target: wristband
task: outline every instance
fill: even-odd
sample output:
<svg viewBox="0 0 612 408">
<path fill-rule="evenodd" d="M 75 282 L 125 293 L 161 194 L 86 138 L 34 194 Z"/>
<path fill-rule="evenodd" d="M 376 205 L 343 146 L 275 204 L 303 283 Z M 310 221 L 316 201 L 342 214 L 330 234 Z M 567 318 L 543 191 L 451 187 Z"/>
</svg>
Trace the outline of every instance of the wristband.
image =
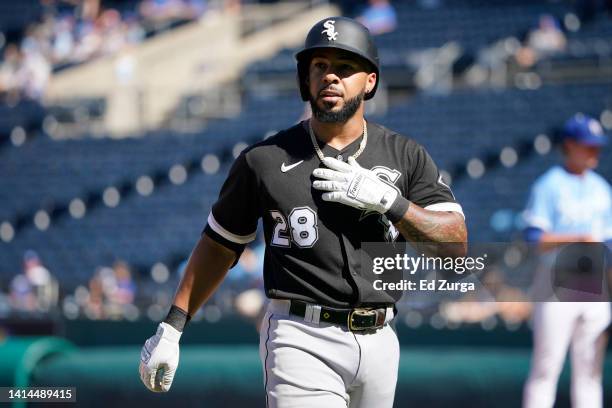
<svg viewBox="0 0 612 408">
<path fill-rule="evenodd" d="M 389 209 L 385 214 L 387 218 L 390 222 L 394 224 L 401 220 L 408 209 L 410 204 L 410 201 L 403 197 L 398 195 L 397 198 Z"/>
<path fill-rule="evenodd" d="M 180 308 L 174 305 L 172 305 L 164 322 L 168 324 L 180 332 L 183 332 L 184 328 L 191 318 L 191 317 L 187 312 Z"/>
</svg>

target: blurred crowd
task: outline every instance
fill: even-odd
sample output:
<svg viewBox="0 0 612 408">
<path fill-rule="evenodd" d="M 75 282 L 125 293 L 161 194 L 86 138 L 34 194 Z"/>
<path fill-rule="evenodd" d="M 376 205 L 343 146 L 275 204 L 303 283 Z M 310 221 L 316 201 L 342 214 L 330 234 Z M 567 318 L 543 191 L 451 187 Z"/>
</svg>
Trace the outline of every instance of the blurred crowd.
<svg viewBox="0 0 612 408">
<path fill-rule="evenodd" d="M 104 319 L 115 319 L 132 316 L 137 313 L 134 303 L 136 298 L 136 292 L 137 288 L 128 264 L 123 261 L 117 261 L 110 267 L 99 267 L 89 281 L 87 288 L 80 286 L 75 290 L 74 297 L 76 304 L 86 317 L 93 320 Z"/>
<path fill-rule="evenodd" d="M 105 6 L 103 0 L 41 0 L 43 11 L 40 20 L 29 25 L 19 34 L 10 36 L 0 31 L 0 97 L 10 104 L 15 104 L 22 98 L 40 100 L 43 96 L 49 79 L 53 72 L 100 57 L 116 55 L 128 47 L 143 42 L 146 38 L 181 24 L 198 19 L 214 6 L 233 12 L 239 12 L 241 0 L 223 0 L 209 5 L 207 0 L 144 0 L 126 3 L 131 7 L 120 9 Z M 375 35 L 395 30 L 397 18 L 394 8 L 388 0 L 370 0 L 361 10 L 359 18 Z"/>
<path fill-rule="evenodd" d="M 134 3 L 130 9 L 122 10 L 104 6 L 101 0 L 76 0 L 72 1 L 42 0 L 43 12 L 40 20 L 29 25 L 13 39 L 8 39 L 8 34 L 0 33 L 0 47 L 2 58 L 0 62 L 0 96 L 4 96 L 7 101 L 14 103 L 23 97 L 38 100 L 43 96 L 46 85 L 52 72 L 72 65 L 83 63 L 102 56 L 114 55 L 127 47 L 140 43 L 147 37 L 171 27 L 200 18 L 207 9 L 205 0 L 144 0 Z"/>
<path fill-rule="evenodd" d="M 160 275 L 159 269 L 152 270 L 150 276 L 134 273 L 129 264 L 122 260 L 117 260 L 109 266 L 98 266 L 88 281 L 69 289 L 60 286 L 60 281 L 44 264 L 40 256 L 33 250 L 27 250 L 23 256 L 23 270 L 11 278 L 0 281 L 0 318 L 14 315 L 47 315 L 59 312 L 69 319 L 84 318 L 92 320 L 135 320 L 145 315 L 154 320 L 161 319 L 170 305 L 173 289 L 184 272 L 187 260 L 183 261 L 174 272 Z M 196 319 L 205 318 L 209 320 L 217 320 L 226 314 L 238 314 L 251 319 L 257 319 L 264 305 L 265 296 L 263 286 L 263 264 L 264 244 L 259 242 L 255 245 L 246 247 L 237 265 L 231 269 L 222 285 Z M 7 293 L 3 294 L 5 288 Z"/>
<path fill-rule="evenodd" d="M 0 280 L 0 320 L 13 317 L 19 318 L 61 316 L 68 319 L 109 320 L 124 320 L 133 321 L 144 318 L 156 321 L 163 319 L 171 304 L 175 290 L 187 264 L 186 258 L 171 273 L 164 267 L 154 266 L 148 274 L 134 272 L 128 263 L 118 259 L 109 266 L 99 266 L 88 280 L 70 288 L 62 287 L 62 282 L 46 267 L 41 258 L 34 250 L 27 250 L 23 256 L 23 270 L 12 278 Z M 479 325 L 488 330 L 500 325 L 513 330 L 530 321 L 534 305 L 529 293 L 533 288 L 510 283 L 508 278 L 518 270 L 494 267 L 484 275 L 478 277 L 483 289 L 476 292 L 441 298 L 404 296 L 398 303 L 399 320 L 411 327 L 415 328 L 425 324 L 437 328 L 454 328 L 464 325 Z M 243 318 L 259 326 L 267 300 L 264 289 L 263 274 L 265 245 L 260 239 L 245 248 L 237 264 L 231 269 L 219 288 L 192 319 L 215 322 L 231 316 Z M 525 261 L 528 270 L 531 263 Z"/>
<path fill-rule="evenodd" d="M 48 80 L 53 72 L 103 56 L 116 55 L 126 48 L 140 43 L 150 36 L 186 22 L 197 20 L 211 10 L 222 8 L 234 12 L 240 12 L 242 0 L 137 0 L 125 2 L 122 9 L 106 6 L 103 0 L 41 0 L 43 12 L 39 20 L 29 25 L 18 35 L 0 32 L 0 98 L 4 97 L 9 103 L 16 103 L 21 97 L 40 100 L 44 94 Z M 571 26 L 587 20 L 603 10 L 594 6 L 592 1 L 582 0 L 575 3 L 577 17 L 563 24 L 552 15 L 542 15 L 511 54 L 513 60 L 521 67 L 530 68 L 540 60 L 565 52 L 567 48 L 566 31 L 578 28 Z M 388 0 L 351 1 L 335 0 L 347 15 L 351 15 L 368 27 L 374 35 L 381 35 L 395 30 L 400 23 L 392 2 Z M 441 7 L 444 2 L 439 0 L 422 0 L 418 2 L 421 7 L 432 8 Z"/>
<path fill-rule="evenodd" d="M 69 289 L 60 287 L 59 281 L 44 264 L 39 255 L 34 250 L 27 250 L 23 257 L 23 271 L 8 281 L 0 282 L 0 318 L 29 315 L 36 316 L 59 314 L 69 319 L 110 320 L 134 320 L 145 318 L 155 321 L 162 319 L 167 311 L 173 298 L 173 291 L 182 276 L 187 263 L 187 258 L 171 273 L 165 269 L 152 268 L 149 274 L 135 273 L 127 262 L 118 259 L 109 266 L 99 266 L 87 281 Z M 420 324 L 441 319 L 444 325 L 481 324 L 497 319 L 509 326 L 520 325 L 530 318 L 532 307 L 527 296 L 521 289 L 505 284 L 502 272 L 489 274 L 483 282 L 489 289 L 490 298 L 475 297 L 470 295 L 433 304 L 426 304 L 406 296 L 400 301 L 400 312 L 409 312 L 405 317 L 406 324 L 411 324 L 416 313 Z M 266 302 L 263 279 L 263 265 L 265 246 L 261 239 L 246 248 L 236 266 L 231 269 L 219 289 L 193 319 L 214 322 L 228 316 L 239 316 L 259 324 Z M 2 294 L 3 289 L 8 290 L 6 295 Z"/>
</svg>

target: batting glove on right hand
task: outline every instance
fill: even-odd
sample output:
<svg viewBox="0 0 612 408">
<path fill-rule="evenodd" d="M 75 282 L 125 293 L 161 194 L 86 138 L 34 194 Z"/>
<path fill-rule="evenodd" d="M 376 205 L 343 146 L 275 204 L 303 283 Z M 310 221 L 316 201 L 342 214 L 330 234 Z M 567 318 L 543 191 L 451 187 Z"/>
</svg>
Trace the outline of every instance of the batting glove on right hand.
<svg viewBox="0 0 612 408">
<path fill-rule="evenodd" d="M 179 361 L 179 340 L 182 333 L 163 321 L 159 325 L 156 334 L 146 341 L 141 351 L 141 360 L 139 368 L 140 377 L 145 386 L 150 390 L 156 392 L 166 392 L 170 389 Z"/>
</svg>

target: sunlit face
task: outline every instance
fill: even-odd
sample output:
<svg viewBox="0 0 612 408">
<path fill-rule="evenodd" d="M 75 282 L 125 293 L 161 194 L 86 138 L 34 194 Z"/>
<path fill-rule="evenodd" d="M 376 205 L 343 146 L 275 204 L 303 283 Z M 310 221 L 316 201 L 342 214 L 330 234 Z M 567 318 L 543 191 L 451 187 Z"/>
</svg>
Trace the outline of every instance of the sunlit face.
<svg viewBox="0 0 612 408">
<path fill-rule="evenodd" d="M 310 101 L 314 116 L 325 122 L 346 122 L 361 106 L 364 95 L 372 90 L 376 83 L 376 73 L 368 73 L 368 67 L 366 63 L 352 54 L 341 50 L 331 49 L 322 49 L 314 52 L 310 62 L 308 74 L 308 84 L 310 95 Z"/>
<path fill-rule="evenodd" d="M 570 167 L 577 169 L 581 172 L 590 169 L 596 168 L 598 164 L 601 147 L 582 144 L 572 140 L 566 140 L 564 143 L 566 161 Z"/>
</svg>

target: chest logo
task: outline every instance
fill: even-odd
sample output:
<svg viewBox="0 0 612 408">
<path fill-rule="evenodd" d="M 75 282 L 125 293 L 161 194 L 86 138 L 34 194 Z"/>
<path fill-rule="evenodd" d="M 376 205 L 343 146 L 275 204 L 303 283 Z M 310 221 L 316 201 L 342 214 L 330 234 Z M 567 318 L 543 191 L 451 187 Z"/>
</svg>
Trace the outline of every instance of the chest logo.
<svg viewBox="0 0 612 408">
<path fill-rule="evenodd" d="M 300 165 L 303 161 L 303 160 L 300 161 L 290 165 L 285 165 L 284 161 L 281 166 L 281 172 L 285 173 L 294 168 Z"/>
<path fill-rule="evenodd" d="M 335 31 L 335 20 L 328 20 L 322 25 L 326 28 L 321 32 L 328 35 L 328 41 L 333 41 L 337 40 L 338 34 L 339 33 Z"/>
<path fill-rule="evenodd" d="M 377 216 L 379 217 L 379 221 L 382 225 L 384 229 L 384 237 L 387 242 L 394 242 L 399 235 L 399 232 L 395 226 L 383 215 L 382 216 L 377 212 L 369 210 L 363 210 L 360 217 L 360 221 L 371 215 Z M 373 172 L 382 180 L 393 187 L 401 197 L 401 191 L 395 184 L 402 174 L 398 170 L 389 168 L 384 166 L 375 166 L 370 170 Z"/>
</svg>

